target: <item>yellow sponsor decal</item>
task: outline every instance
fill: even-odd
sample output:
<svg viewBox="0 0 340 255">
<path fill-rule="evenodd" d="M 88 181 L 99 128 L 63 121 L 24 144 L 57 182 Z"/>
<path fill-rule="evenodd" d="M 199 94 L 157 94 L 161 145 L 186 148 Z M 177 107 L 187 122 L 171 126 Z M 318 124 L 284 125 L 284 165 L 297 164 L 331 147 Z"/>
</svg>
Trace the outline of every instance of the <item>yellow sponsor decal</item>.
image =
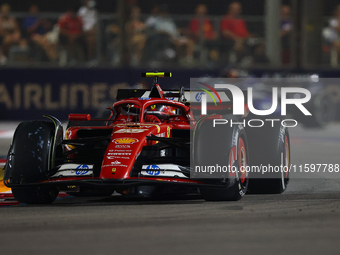
<svg viewBox="0 0 340 255">
<path fill-rule="evenodd" d="M 167 128 L 167 137 L 170 137 L 170 132 L 171 130 L 169 126 Z"/>
<path fill-rule="evenodd" d="M 139 140 L 135 138 L 117 138 L 113 140 L 114 143 L 119 144 L 133 144 L 138 142 Z"/>
<path fill-rule="evenodd" d="M 159 133 L 160 132 L 160 128 L 159 125 L 153 125 L 157 127 L 157 132 Z"/>
</svg>

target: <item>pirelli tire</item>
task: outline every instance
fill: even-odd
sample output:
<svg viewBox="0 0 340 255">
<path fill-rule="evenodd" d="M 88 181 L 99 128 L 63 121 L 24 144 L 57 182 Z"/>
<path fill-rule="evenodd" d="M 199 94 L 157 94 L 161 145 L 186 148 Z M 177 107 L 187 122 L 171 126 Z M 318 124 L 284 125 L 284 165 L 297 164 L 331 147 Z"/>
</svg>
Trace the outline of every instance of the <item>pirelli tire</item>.
<svg viewBox="0 0 340 255">
<path fill-rule="evenodd" d="M 8 155 L 5 171 L 5 182 L 9 183 L 16 186 L 12 188 L 12 192 L 16 200 L 22 203 L 33 204 L 45 204 L 52 203 L 58 195 L 59 191 L 57 187 L 49 186 L 29 185 L 31 184 L 47 180 L 51 173 L 49 171 L 51 167 L 54 149 L 53 151 L 55 132 L 55 124 L 48 121 L 27 121 L 19 124 L 15 132 L 13 140 Z"/>
<path fill-rule="evenodd" d="M 290 151 L 290 141 L 288 128 L 282 126 L 280 121 L 275 122 L 273 128 L 271 122 L 264 121 L 264 126 L 259 128 L 249 127 L 246 128 L 249 148 L 249 155 L 252 169 L 256 169 L 260 172 L 252 171 L 249 172 L 249 180 L 248 193 L 255 194 L 279 194 L 284 192 L 287 188 L 289 181 Z"/>
<path fill-rule="evenodd" d="M 240 168 L 241 164 L 245 168 L 249 163 L 247 144 L 247 137 L 244 128 L 241 126 L 231 127 L 228 125 L 217 125 L 213 128 L 213 120 L 208 118 L 208 119 L 199 120 L 196 126 L 193 136 L 193 162 L 194 166 L 212 165 L 227 166 L 232 165 L 237 169 L 233 174 L 230 170 L 222 178 L 210 179 L 205 182 L 220 186 L 215 188 L 200 188 L 200 192 L 203 198 L 207 201 L 235 201 L 239 200 L 246 194 L 248 185 L 248 178 L 246 170 L 241 173 Z M 207 178 L 209 177 L 207 173 Z"/>
<path fill-rule="evenodd" d="M 306 128 L 324 128 L 329 124 L 336 119 L 336 105 L 333 100 L 332 96 L 325 90 L 323 90 L 312 96 L 311 100 L 305 104 L 305 106 L 311 114 L 311 115 L 306 116 L 301 112 L 298 109 L 294 108 L 295 111 L 292 111 L 294 118 Z"/>
</svg>

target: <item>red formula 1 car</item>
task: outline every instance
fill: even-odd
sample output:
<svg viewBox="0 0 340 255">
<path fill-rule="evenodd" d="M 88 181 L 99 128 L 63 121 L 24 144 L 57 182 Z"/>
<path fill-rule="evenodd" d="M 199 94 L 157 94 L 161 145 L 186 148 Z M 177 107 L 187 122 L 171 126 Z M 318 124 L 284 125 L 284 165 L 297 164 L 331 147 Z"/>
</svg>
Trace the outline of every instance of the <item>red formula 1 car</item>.
<svg viewBox="0 0 340 255">
<path fill-rule="evenodd" d="M 106 120 L 91 120 L 90 114 L 70 114 L 68 126 L 64 135 L 63 128 L 59 120 L 51 116 L 45 116 L 50 120 L 22 122 L 17 128 L 8 155 L 5 171 L 4 184 L 11 188 L 16 200 L 25 203 L 52 203 L 60 190 L 77 195 L 110 196 L 114 191 L 128 197 L 149 197 L 167 194 L 180 194 L 199 192 L 205 200 L 238 200 L 248 191 L 255 193 L 280 193 L 285 190 L 289 179 L 288 173 L 282 171 L 271 175 L 261 176 L 244 170 L 246 166 L 265 164 L 276 166 L 281 165 L 284 158 L 284 165 L 289 165 L 289 137 L 287 129 L 281 126 L 269 127 L 254 130 L 240 125 L 235 126 L 219 125 L 212 129 L 213 118 L 230 117 L 230 104 L 225 107 L 223 113 L 196 118 L 192 112 L 195 110 L 188 99 L 190 93 L 181 88 L 179 92 L 163 92 L 158 83 L 158 77 L 172 76 L 170 73 L 143 73 L 147 77 L 156 77 L 151 91 L 141 90 L 119 90 L 117 100 L 111 109 L 111 117 Z M 234 167 L 237 171 L 228 171 L 217 178 L 212 178 L 211 173 L 206 172 L 199 175 L 195 174 L 196 168 L 208 163 L 215 165 Z M 236 119 L 240 121 L 248 116 L 240 116 Z"/>
</svg>

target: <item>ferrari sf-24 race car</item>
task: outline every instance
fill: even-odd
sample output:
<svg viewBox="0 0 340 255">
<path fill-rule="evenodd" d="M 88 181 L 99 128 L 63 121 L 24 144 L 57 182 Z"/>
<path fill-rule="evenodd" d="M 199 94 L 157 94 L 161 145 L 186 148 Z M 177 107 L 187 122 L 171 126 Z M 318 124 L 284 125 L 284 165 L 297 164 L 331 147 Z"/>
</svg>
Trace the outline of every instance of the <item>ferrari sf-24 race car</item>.
<svg viewBox="0 0 340 255">
<path fill-rule="evenodd" d="M 172 73 L 143 73 L 143 77 L 154 77 L 154 83 L 151 90 L 119 90 L 117 97 L 118 101 L 108 108 L 112 113 L 109 119 L 91 119 L 90 114 L 70 114 L 65 136 L 61 122 L 53 116 L 46 115 L 46 121 L 27 121 L 20 123 L 16 130 L 8 153 L 4 181 L 5 185 L 11 188 L 14 196 L 19 202 L 34 204 L 50 203 L 54 201 L 60 190 L 78 196 L 94 195 L 99 196 L 109 196 L 115 191 L 127 197 L 152 197 L 173 194 L 199 193 L 207 201 L 238 201 L 247 191 L 253 193 L 281 193 L 286 189 L 289 179 L 289 172 L 281 172 L 261 174 L 245 171 L 245 166 L 256 165 L 267 165 L 276 166 L 289 165 L 290 157 L 290 147 L 288 129 L 278 124 L 267 123 L 261 128 L 221 125 L 212 126 L 214 118 L 233 119 L 240 122 L 245 119 L 252 118 L 251 114 L 240 116 L 232 116 L 232 96 L 224 96 L 227 104 L 214 110 L 212 114 L 204 116 L 193 113 L 199 111 L 199 107 L 190 104 L 190 95 L 195 92 L 185 91 L 182 86 L 179 91 L 163 91 L 158 83 L 158 77 L 169 77 Z M 236 167 L 237 171 L 229 171 L 215 179 L 210 173 L 195 174 L 196 166 L 202 166 L 207 164 Z M 219 91 L 220 95 L 227 92 Z"/>
</svg>

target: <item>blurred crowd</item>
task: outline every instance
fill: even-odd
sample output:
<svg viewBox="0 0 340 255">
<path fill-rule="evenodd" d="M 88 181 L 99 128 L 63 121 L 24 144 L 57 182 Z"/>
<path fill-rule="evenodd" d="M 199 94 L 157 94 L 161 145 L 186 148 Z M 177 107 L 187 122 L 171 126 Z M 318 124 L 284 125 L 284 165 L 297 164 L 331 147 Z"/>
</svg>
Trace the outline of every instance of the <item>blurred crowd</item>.
<svg viewBox="0 0 340 255">
<path fill-rule="evenodd" d="M 323 29 L 323 52 L 325 56 L 329 56 L 329 59 L 331 66 L 336 67 L 339 65 L 340 45 L 340 5 L 337 5 L 334 10 L 333 15 L 328 21 L 328 22 L 327 26 Z"/>
<path fill-rule="evenodd" d="M 90 61 L 95 59 L 97 34 L 97 24 L 98 18 L 95 8 L 95 1 L 90 0 L 86 0 L 80 8 L 76 5 L 70 5 L 65 13 L 60 16 L 56 23 L 47 18 L 42 18 L 39 14 L 39 6 L 32 4 L 28 10 L 27 15 L 19 20 L 14 17 L 11 13 L 11 7 L 8 3 L 0 6 L 0 42 L 1 46 L 0 53 L 0 63 L 5 65 L 7 61 L 16 61 L 21 60 L 58 63 L 65 64 L 69 62 L 81 62 Z"/>
<path fill-rule="evenodd" d="M 156 5 L 148 15 L 142 15 L 139 7 L 135 5 L 129 6 L 127 22 L 122 26 L 116 19 L 108 24 L 100 23 L 95 0 L 84 0 L 80 8 L 76 5 L 70 5 L 60 17 L 55 20 L 39 15 L 39 6 L 33 4 L 29 8 L 27 14 L 20 18 L 11 15 L 11 7 L 8 3 L 0 6 L 0 64 L 4 64 L 18 61 L 37 62 L 46 62 L 59 65 L 86 63 L 98 64 L 104 62 L 119 66 L 124 53 L 128 55 L 128 66 L 155 66 L 168 63 L 182 66 L 193 67 L 197 66 L 212 67 L 223 65 L 238 65 L 245 67 L 271 63 L 266 54 L 266 48 L 263 36 L 248 32 L 247 23 L 242 17 L 242 5 L 236 1 L 231 3 L 227 6 L 225 15 L 216 19 L 209 16 L 208 7 L 204 4 L 198 4 L 192 16 L 184 26 L 178 26 L 170 11 L 168 5 Z M 282 64 L 290 64 L 290 35 L 293 27 L 290 15 L 290 7 L 285 5 L 281 7 L 281 32 Z M 334 47 L 340 48 L 339 43 L 334 41 Z M 125 46 L 128 51 L 122 51 Z"/>
</svg>

